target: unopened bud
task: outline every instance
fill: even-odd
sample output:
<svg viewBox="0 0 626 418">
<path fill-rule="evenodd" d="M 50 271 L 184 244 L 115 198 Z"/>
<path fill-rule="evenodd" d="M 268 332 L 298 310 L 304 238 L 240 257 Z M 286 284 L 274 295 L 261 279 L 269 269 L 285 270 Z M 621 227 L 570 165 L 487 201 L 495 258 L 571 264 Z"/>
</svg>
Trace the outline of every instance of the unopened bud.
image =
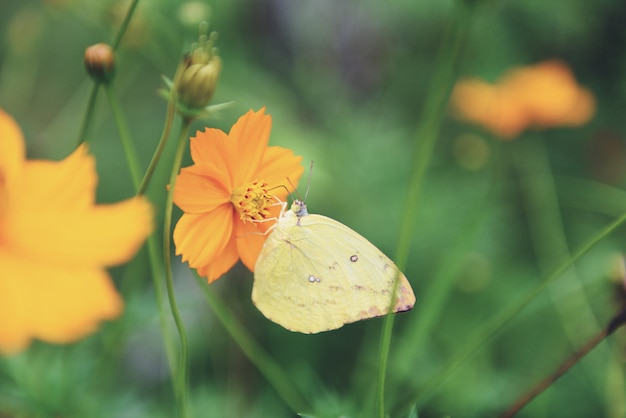
<svg viewBox="0 0 626 418">
<path fill-rule="evenodd" d="M 210 37 L 206 37 L 207 24 L 202 24 L 200 30 L 201 34 L 198 41 L 198 44 L 193 46 L 191 52 L 184 57 L 180 75 L 177 79 L 175 87 L 179 103 L 186 108 L 190 110 L 195 110 L 204 109 L 208 104 L 212 97 L 216 87 L 222 65 L 221 59 L 217 54 L 217 50 L 212 46 L 217 33 L 212 33 Z"/>
<path fill-rule="evenodd" d="M 84 62 L 88 73 L 94 80 L 105 83 L 111 81 L 113 78 L 115 66 L 114 53 L 112 48 L 108 44 L 100 43 L 91 46 L 86 49 L 84 57 Z"/>
<path fill-rule="evenodd" d="M 192 63 L 184 69 L 178 86 L 178 94 L 180 102 L 189 108 L 194 109 L 204 108 L 208 104 L 214 93 L 222 66 L 221 59 L 216 54 L 207 59 L 205 63 Z"/>
</svg>

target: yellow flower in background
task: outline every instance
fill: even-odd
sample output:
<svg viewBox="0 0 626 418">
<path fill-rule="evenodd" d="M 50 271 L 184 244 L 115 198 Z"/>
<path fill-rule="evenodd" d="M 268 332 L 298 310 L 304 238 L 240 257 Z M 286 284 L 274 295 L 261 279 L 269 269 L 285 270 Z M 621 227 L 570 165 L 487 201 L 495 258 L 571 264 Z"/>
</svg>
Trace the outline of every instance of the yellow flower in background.
<svg viewBox="0 0 626 418">
<path fill-rule="evenodd" d="M 467 78 L 459 81 L 452 92 L 451 103 L 455 113 L 459 119 L 478 124 L 504 139 L 512 139 L 528 128 L 545 128 L 561 126 L 580 126 L 588 122 L 595 112 L 595 100 L 590 91 L 578 85 L 570 69 L 560 61 L 550 60 L 531 66 L 516 68 L 509 71 L 494 85 L 475 78 Z"/>
<path fill-rule="evenodd" d="M 113 319 L 120 315 L 124 305 L 104 267 L 127 262 L 136 252 L 152 230 L 152 208 L 146 200 L 133 198 L 117 204 L 94 205 L 97 178 L 94 160 L 83 145 L 63 161 L 26 160 L 24 141 L 19 127 L 11 117 L 0 110 L 0 353 L 9 354 L 25 349 L 34 338 L 53 343 L 66 343 L 75 341 L 96 330 L 100 321 Z"/>
<path fill-rule="evenodd" d="M 234 124 L 229 134 L 217 129 L 207 129 L 191 138 L 191 154 L 194 164 L 181 170 L 174 191 L 174 201 L 184 212 L 173 231 L 176 253 L 202 276 L 207 278 L 209 282 L 215 281 L 233 266 L 240 259 L 252 272 L 266 236 L 262 234 L 274 223 L 271 219 L 277 217 L 280 211 L 277 199 L 284 200 L 287 195 L 288 178 L 295 186 L 303 172 L 301 164 L 302 157 L 296 157 L 291 150 L 276 146 L 268 147 L 271 124 L 271 118 L 263 108 L 257 112 L 249 111 Z"/>
</svg>

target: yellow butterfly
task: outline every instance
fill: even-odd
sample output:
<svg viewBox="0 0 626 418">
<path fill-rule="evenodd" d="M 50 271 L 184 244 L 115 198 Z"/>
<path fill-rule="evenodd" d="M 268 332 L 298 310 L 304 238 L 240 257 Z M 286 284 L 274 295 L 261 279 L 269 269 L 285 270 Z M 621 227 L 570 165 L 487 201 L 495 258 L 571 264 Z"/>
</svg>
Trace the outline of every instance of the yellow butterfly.
<svg viewBox="0 0 626 418">
<path fill-rule="evenodd" d="M 414 306 L 415 297 L 409 282 L 390 259 L 365 238 L 341 223 L 322 215 L 308 214 L 305 202 L 295 199 L 290 210 L 280 216 L 266 240 L 256 263 L 252 293 L 253 303 L 267 318 L 289 330 L 304 333 L 315 333 L 336 329 L 348 323 L 388 314 L 394 282 L 399 275 L 394 312 L 408 311 Z"/>
</svg>

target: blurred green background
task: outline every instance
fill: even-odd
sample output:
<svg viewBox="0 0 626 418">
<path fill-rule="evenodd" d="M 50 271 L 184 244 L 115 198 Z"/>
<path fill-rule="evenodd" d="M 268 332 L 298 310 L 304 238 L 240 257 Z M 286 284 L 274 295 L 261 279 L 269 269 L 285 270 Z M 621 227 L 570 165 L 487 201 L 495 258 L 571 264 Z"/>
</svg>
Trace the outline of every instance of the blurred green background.
<svg viewBox="0 0 626 418">
<path fill-rule="evenodd" d="M 397 316 L 389 368 L 387 405 L 392 416 L 407 416 L 411 400 L 478 331 L 537 284 L 600 229 L 625 211 L 626 131 L 626 6 L 622 0 L 467 1 L 473 5 L 471 28 L 463 44 L 457 75 L 474 75 L 493 82 L 510 67 L 556 58 L 568 63 L 580 84 L 594 92 L 598 104 L 595 118 L 582 128 L 532 131 L 511 142 L 501 142 L 479 129 L 445 116 L 421 193 L 406 274 L 418 296 L 414 311 Z M 197 36 L 197 22 L 210 18 L 224 66 L 213 103 L 234 102 L 218 119 L 194 122 L 194 130 L 210 126 L 227 130 L 245 111 L 265 106 L 274 119 L 270 144 L 288 147 L 314 164 L 308 201 L 309 212 L 331 216 L 358 231 L 391 257 L 395 254 L 413 161 L 412 154 L 420 139 L 416 137 L 429 87 L 439 68 L 435 59 L 458 1 L 282 0 L 185 1 L 142 0 L 118 51 L 115 85 L 142 162 L 146 168 L 163 127 L 166 104 L 157 94 L 162 75 L 172 77 L 180 58 Z M 66 347 L 35 343 L 27 353 L 0 361 L 0 417 L 174 417 L 174 403 L 145 250 L 129 265 L 111 270 L 127 304 L 124 316 L 83 341 Z M 599 331 L 624 304 L 622 249 L 625 243 L 623 227 L 595 247 L 439 386 L 418 408 L 420 417 L 475 417 L 496 415 Z M 0 2 L 0 106 L 16 118 L 25 133 L 30 158 L 62 159 L 74 149 L 91 84 L 82 64 L 84 49 L 94 43 L 112 41 L 129 1 L 28 0 Z M 312 401 L 315 417 L 373 416 L 381 318 L 316 335 L 293 334 L 266 320 L 251 303 L 252 274 L 239 265 L 213 286 L 255 339 L 279 362 L 297 387 Z M 174 272 L 177 295 L 191 342 L 190 400 L 196 417 L 290 417 L 295 416 L 216 320 L 186 266 L 176 263 Z M 626 334 L 619 330 L 520 413 L 520 417 L 626 417 L 624 358 Z M 134 195 L 129 173 L 108 102 L 101 91 L 88 141 L 99 171 L 98 202 L 114 202 Z M 148 193 L 154 204 L 162 204 L 175 140 L 171 142 Z"/>
</svg>

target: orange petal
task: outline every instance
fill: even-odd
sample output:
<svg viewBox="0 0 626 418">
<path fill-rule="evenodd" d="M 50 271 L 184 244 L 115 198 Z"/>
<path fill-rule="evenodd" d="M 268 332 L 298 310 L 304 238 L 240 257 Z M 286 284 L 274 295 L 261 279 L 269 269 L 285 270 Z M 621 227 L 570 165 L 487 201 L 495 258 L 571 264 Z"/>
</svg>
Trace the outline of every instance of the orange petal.
<svg viewBox="0 0 626 418">
<path fill-rule="evenodd" d="M 208 128 L 203 132 L 197 132 L 195 137 L 190 138 L 190 148 L 193 161 L 197 164 L 202 164 L 211 168 L 213 172 L 220 173 L 218 177 L 224 185 L 228 185 L 228 189 L 231 190 L 235 187 L 233 178 L 234 168 L 238 160 L 238 156 L 236 153 L 236 144 L 222 131 L 218 129 Z"/>
<path fill-rule="evenodd" d="M 49 211 L 42 207 L 8 213 L 3 226 L 3 237 L 6 247 L 17 255 L 23 255 L 37 261 L 46 260 L 53 265 L 98 266 L 120 264 L 130 259 L 137 251 L 152 230 L 152 208 L 146 200 L 137 198 L 110 205 L 100 205 L 84 210 Z"/>
<path fill-rule="evenodd" d="M 581 88 L 574 107 L 563 121 L 564 124 L 570 126 L 579 126 L 588 122 L 592 117 L 595 112 L 596 105 L 594 96 L 589 90 Z"/>
<path fill-rule="evenodd" d="M 497 92 L 492 110 L 483 122 L 483 126 L 501 138 L 507 140 L 515 138 L 529 126 L 530 122 L 530 116 L 522 104 L 512 95 L 507 92 L 506 89 L 500 88 Z"/>
<path fill-rule="evenodd" d="M 86 208 L 93 204 L 95 197 L 95 191 L 97 180 L 94 158 L 88 154 L 87 145 L 82 145 L 69 156 L 61 161 L 51 161 L 37 160 L 27 161 L 24 167 L 22 189 L 16 196 L 19 205 L 32 208 L 59 209 L 63 210 L 69 208 Z"/>
<path fill-rule="evenodd" d="M 229 202 L 231 193 L 227 189 L 227 185 L 220 182 L 219 173 L 212 173 L 211 167 L 199 163 L 189 167 L 183 168 L 178 176 L 174 192 L 174 202 L 186 213 L 200 213 L 209 212 L 215 209 L 219 206 Z"/>
<path fill-rule="evenodd" d="M 20 176 L 21 167 L 25 158 L 24 139 L 18 125 L 12 117 L 0 109 L 0 186 L 5 185 L 9 186 L 13 184 L 18 176 Z"/>
<path fill-rule="evenodd" d="M 182 260 L 189 262 L 190 267 L 195 268 L 205 267 L 214 261 L 217 256 L 224 250 L 231 238 L 233 231 L 233 222 L 232 207 L 229 203 L 219 207 L 210 213 L 194 214 L 183 214 L 175 227 L 173 237 L 176 247 L 176 255 L 182 254 Z"/>
<path fill-rule="evenodd" d="M 272 124 L 272 120 L 270 115 L 265 115 L 265 108 L 263 107 L 257 112 L 249 111 L 238 120 L 233 126 L 229 134 L 229 138 L 236 143 L 237 168 L 234 172 L 234 184 L 239 185 L 257 179 L 257 170 L 261 162 L 268 143 Z"/>
<path fill-rule="evenodd" d="M 524 67 L 509 71 L 503 78 L 502 85 L 510 89 L 525 106 L 534 126 L 547 127 L 575 124 L 580 125 L 588 121 L 593 113 L 593 109 L 581 94 L 583 90 L 578 85 L 572 72 L 566 64 L 556 60 L 548 60 L 532 66 Z M 592 99 L 591 94 L 587 92 Z"/>
<path fill-rule="evenodd" d="M 451 103 L 457 118 L 480 125 L 501 137 L 509 139 L 516 136 L 528 126 L 529 122 L 528 114 L 515 95 L 510 93 L 510 89 L 495 86 L 475 78 L 468 78 L 458 82 L 453 91 L 451 98 Z"/>
<path fill-rule="evenodd" d="M 214 261 L 203 267 L 198 269 L 198 274 L 203 277 L 207 277 L 209 284 L 215 281 L 225 274 L 226 272 L 232 268 L 239 258 L 237 250 L 236 237 L 233 235 L 227 245 L 221 253 L 217 255 Z"/>
<path fill-rule="evenodd" d="M 528 67 L 515 71 L 508 77 L 506 82 L 515 93 L 518 98 L 526 107 L 532 118 L 533 123 L 537 126 L 550 126 L 559 125 L 564 116 L 568 114 L 573 107 L 578 93 L 578 88 L 569 69 L 561 64 L 553 63 L 549 65 L 545 63 L 536 66 Z"/>
<path fill-rule="evenodd" d="M 493 109 L 496 93 L 495 87 L 479 79 L 473 78 L 468 78 L 458 81 L 454 88 L 451 97 L 451 102 L 457 118 L 471 122 L 482 123 L 488 118 L 490 113 Z"/>
<path fill-rule="evenodd" d="M 36 263 L 31 260 L 17 258 L 12 255 L 0 253 L 0 270 L 4 272 L 0 280 L 0 352 L 13 353 L 26 348 L 32 338 L 36 338 L 55 343 L 66 343 L 74 341 L 94 331 L 101 320 L 116 318 L 121 313 L 123 304 L 107 274 L 100 269 L 67 267 L 68 268 Z"/>
<path fill-rule="evenodd" d="M 271 187 L 285 185 L 290 191 L 292 187 L 287 179 L 296 187 L 304 170 L 301 164 L 302 156 L 295 156 L 291 150 L 277 146 L 273 146 L 266 149 L 263 160 L 258 170 L 258 177 L 269 183 Z M 284 200 L 287 194 L 284 189 L 279 188 L 271 191 L 277 196 Z"/>
<path fill-rule="evenodd" d="M 236 223 L 237 250 L 243 263 L 250 271 L 254 272 L 254 268 L 260 252 L 267 237 L 271 232 L 267 232 L 276 222 L 240 223 Z M 272 218 L 276 219 L 280 216 L 281 205 L 276 205 L 270 209 Z"/>
</svg>

